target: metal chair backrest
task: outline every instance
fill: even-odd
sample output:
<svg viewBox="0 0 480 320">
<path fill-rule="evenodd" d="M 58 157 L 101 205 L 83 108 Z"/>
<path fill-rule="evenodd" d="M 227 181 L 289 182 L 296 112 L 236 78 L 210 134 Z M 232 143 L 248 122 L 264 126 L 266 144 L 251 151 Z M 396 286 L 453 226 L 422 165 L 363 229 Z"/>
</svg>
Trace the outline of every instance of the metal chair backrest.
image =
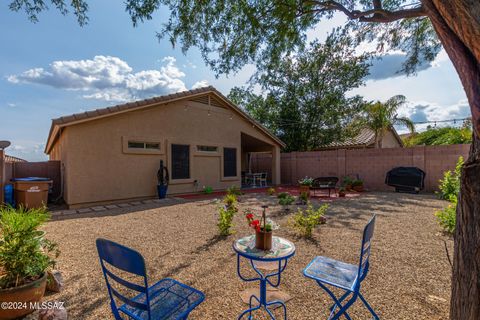
<svg viewBox="0 0 480 320">
<path fill-rule="evenodd" d="M 97 239 L 96 244 L 103 273 L 106 281 L 107 287 L 109 293 L 112 311 L 117 320 L 124 319 L 119 315 L 118 307 L 114 298 L 116 298 L 122 302 L 133 308 L 142 310 L 147 312 L 148 319 L 150 319 L 150 302 L 148 292 L 148 287 L 145 264 L 144 260 L 141 254 L 134 250 L 111 241 L 104 239 Z M 134 301 L 117 290 L 111 285 L 110 280 L 114 281 L 119 285 L 132 291 L 145 294 L 146 299 L 142 302 Z M 133 274 L 142 278 L 144 284 L 137 284 L 123 279 L 117 275 L 109 268 L 105 264 L 105 262 L 114 267 L 123 271 Z M 135 293 L 133 296 L 139 295 Z"/>
<path fill-rule="evenodd" d="M 265 172 L 266 173 L 261 173 L 261 178 L 263 179 L 267 179 L 267 173 Z"/>
<path fill-rule="evenodd" d="M 358 286 L 363 279 L 364 279 L 368 272 L 369 266 L 369 260 L 371 249 L 371 240 L 373 236 L 375 223 L 376 215 L 373 216 L 364 228 L 362 242 L 360 257 L 358 275 L 357 280 L 358 278 Z"/>
</svg>

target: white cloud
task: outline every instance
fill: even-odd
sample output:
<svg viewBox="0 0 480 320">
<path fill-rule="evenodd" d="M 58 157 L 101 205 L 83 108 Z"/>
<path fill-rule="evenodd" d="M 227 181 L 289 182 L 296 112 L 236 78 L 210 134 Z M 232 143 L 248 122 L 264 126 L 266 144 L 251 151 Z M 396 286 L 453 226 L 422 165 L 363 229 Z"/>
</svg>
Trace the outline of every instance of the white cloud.
<svg viewBox="0 0 480 320">
<path fill-rule="evenodd" d="M 195 89 L 209 86 L 209 84 L 207 80 L 200 80 L 202 81 L 198 81 L 193 84 L 192 89 Z"/>
<path fill-rule="evenodd" d="M 14 103 L 7 103 L 8 108 L 9 107 L 13 107 L 11 108 L 16 107 L 16 104 Z"/>
<path fill-rule="evenodd" d="M 80 91 L 85 91 L 84 98 L 111 101 L 126 101 L 187 90 L 182 79 L 186 75 L 176 65 L 176 58 L 168 56 L 162 59 L 163 66 L 158 70 L 145 70 L 136 72 L 124 61 L 117 57 L 100 55 L 88 60 L 55 61 L 47 68 L 34 68 L 19 74 L 7 76 L 7 80 L 12 83 L 32 83 L 41 84 L 61 89 Z"/>
</svg>

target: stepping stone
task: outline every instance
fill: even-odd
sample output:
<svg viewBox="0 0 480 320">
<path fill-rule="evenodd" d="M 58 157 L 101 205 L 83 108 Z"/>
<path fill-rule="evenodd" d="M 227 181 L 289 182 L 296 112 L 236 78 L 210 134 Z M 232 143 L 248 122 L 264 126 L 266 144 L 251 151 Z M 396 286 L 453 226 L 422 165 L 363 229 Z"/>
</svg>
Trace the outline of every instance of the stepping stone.
<svg viewBox="0 0 480 320">
<path fill-rule="evenodd" d="M 106 207 L 102 206 L 95 206 L 97 207 L 93 207 L 92 210 L 96 212 L 104 211 L 107 210 Z"/>
<path fill-rule="evenodd" d="M 143 204 L 139 201 L 136 201 L 128 203 L 132 205 L 135 206 Z"/>
<path fill-rule="evenodd" d="M 145 200 L 141 202 L 144 204 L 150 204 L 154 202 L 153 200 Z"/>
<path fill-rule="evenodd" d="M 107 205 L 106 208 L 110 210 L 111 209 L 113 209 L 120 208 L 116 205 Z"/>
<path fill-rule="evenodd" d="M 83 213 L 81 214 L 86 213 L 92 212 L 92 209 L 90 208 L 84 208 L 76 210 L 79 212 L 77 213 Z"/>
<path fill-rule="evenodd" d="M 70 210 L 65 210 L 61 213 L 64 215 L 69 215 L 76 214 L 77 212 L 77 210 L 72 209 Z"/>
<path fill-rule="evenodd" d="M 122 203 L 117 205 L 119 206 L 118 207 L 122 208 L 131 207 L 131 204 L 127 203 Z"/>
</svg>

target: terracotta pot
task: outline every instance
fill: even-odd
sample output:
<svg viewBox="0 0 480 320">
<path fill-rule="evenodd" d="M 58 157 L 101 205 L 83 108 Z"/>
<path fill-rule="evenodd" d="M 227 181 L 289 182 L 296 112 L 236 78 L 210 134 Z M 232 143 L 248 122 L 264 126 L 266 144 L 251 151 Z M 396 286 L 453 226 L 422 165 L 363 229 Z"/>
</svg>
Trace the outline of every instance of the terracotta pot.
<svg viewBox="0 0 480 320">
<path fill-rule="evenodd" d="M 352 186 L 350 184 L 346 184 L 348 185 L 345 185 L 345 190 L 347 191 L 351 191 L 352 190 Z"/>
<path fill-rule="evenodd" d="M 309 195 L 310 193 L 310 186 L 302 185 L 300 185 L 299 194 L 300 192 L 300 194 L 305 192 L 306 193 Z"/>
<path fill-rule="evenodd" d="M 346 195 L 346 193 L 341 191 L 339 191 L 339 197 L 345 197 Z"/>
<path fill-rule="evenodd" d="M 44 295 L 47 281 L 47 275 L 45 272 L 42 277 L 34 281 L 21 286 L 4 289 L 0 289 L 0 302 L 12 303 L 6 308 L 0 308 L 0 319 L 4 319 L 6 320 L 19 318 L 31 313 L 36 310 L 34 308 L 30 308 L 30 303 L 39 302 Z"/>
<path fill-rule="evenodd" d="M 363 185 L 356 185 L 358 186 L 354 186 L 353 189 L 355 191 L 359 192 L 363 192 L 364 190 L 364 189 Z"/>
<path fill-rule="evenodd" d="M 258 231 L 256 231 L 256 248 L 258 249 L 268 251 L 266 250 L 271 250 L 272 246 L 272 231 L 268 232 Z"/>
</svg>

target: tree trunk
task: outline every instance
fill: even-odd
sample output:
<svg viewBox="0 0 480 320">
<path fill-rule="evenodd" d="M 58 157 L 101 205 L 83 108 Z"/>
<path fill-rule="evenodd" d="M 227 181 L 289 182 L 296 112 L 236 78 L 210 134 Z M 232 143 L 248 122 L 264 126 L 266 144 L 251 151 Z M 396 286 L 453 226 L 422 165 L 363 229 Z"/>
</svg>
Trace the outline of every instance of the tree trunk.
<svg viewBox="0 0 480 320">
<path fill-rule="evenodd" d="M 472 114 L 473 132 L 473 141 L 468 158 L 464 165 L 461 178 L 461 189 L 457 209 L 457 217 L 455 234 L 454 257 L 452 280 L 452 290 L 450 312 L 450 318 L 458 320 L 480 320 L 480 2 L 476 0 L 453 1 L 435 0 L 422 0 L 425 9 L 445 49 L 458 73 L 467 96 Z"/>
</svg>

